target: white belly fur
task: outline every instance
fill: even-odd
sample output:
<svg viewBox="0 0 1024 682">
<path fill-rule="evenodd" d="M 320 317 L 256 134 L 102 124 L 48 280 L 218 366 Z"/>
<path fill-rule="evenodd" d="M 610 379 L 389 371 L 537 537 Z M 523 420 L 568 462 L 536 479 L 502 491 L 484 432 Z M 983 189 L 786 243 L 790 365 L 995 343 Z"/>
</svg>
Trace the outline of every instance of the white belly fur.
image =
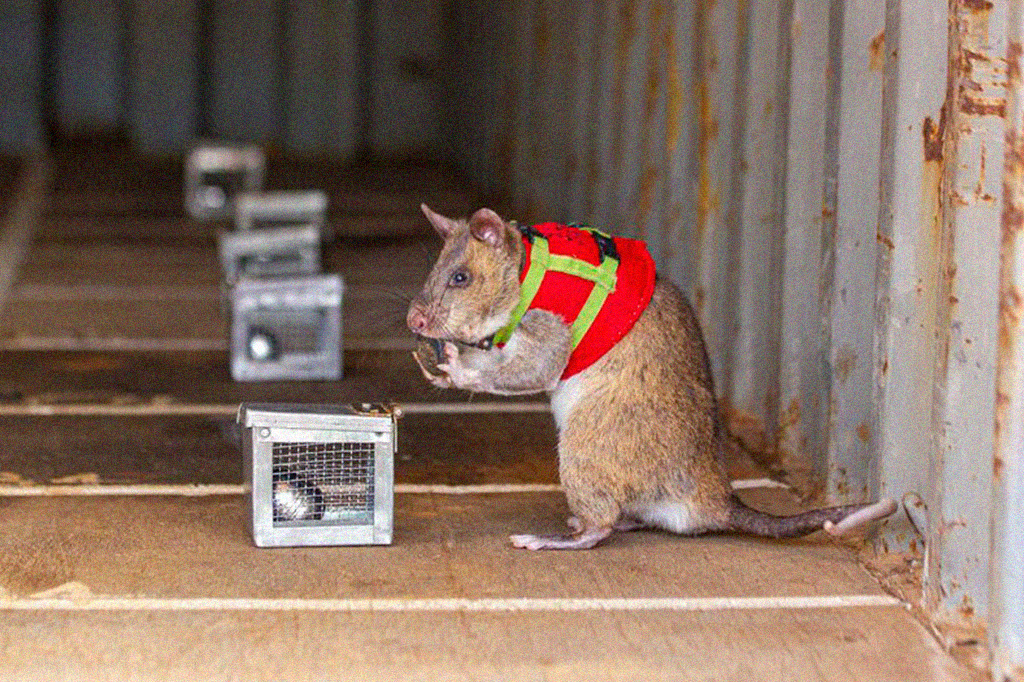
<svg viewBox="0 0 1024 682">
<path fill-rule="evenodd" d="M 695 531 L 700 524 L 698 519 L 694 516 L 691 505 L 687 502 L 675 500 L 656 503 L 644 508 L 632 510 L 631 515 L 637 517 L 648 525 L 677 533 L 687 533 Z"/>
<path fill-rule="evenodd" d="M 569 415 L 575 407 L 581 396 L 583 388 L 582 373 L 578 373 L 566 380 L 558 382 L 551 395 L 551 407 L 557 428 L 561 431 Z"/>
</svg>

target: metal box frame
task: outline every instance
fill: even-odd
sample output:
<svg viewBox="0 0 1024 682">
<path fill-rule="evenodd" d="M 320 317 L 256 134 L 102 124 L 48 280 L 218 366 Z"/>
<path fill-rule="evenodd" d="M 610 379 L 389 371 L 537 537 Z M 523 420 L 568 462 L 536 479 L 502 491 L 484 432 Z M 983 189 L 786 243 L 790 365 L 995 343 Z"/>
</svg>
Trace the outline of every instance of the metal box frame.
<svg viewBox="0 0 1024 682">
<path fill-rule="evenodd" d="M 247 231 L 301 225 L 315 225 L 320 231 L 324 240 L 329 240 L 332 236 L 326 217 L 328 203 L 327 194 L 319 190 L 303 190 L 299 191 L 247 192 L 239 194 L 235 207 L 235 223 L 237 231 Z"/>
<path fill-rule="evenodd" d="M 241 277 L 257 277 L 314 274 L 319 273 L 321 265 L 320 231 L 314 224 L 294 227 L 285 227 L 247 232 L 223 232 L 218 235 L 220 261 L 226 281 L 232 282 Z"/>
<path fill-rule="evenodd" d="M 242 404 L 237 419 L 244 430 L 243 453 L 246 476 L 246 499 L 253 541 L 259 547 L 391 544 L 393 528 L 394 454 L 397 448 L 397 411 L 383 404 L 323 405 Z M 294 498 L 314 490 L 317 503 L 300 507 L 302 514 L 295 512 Z"/>
<path fill-rule="evenodd" d="M 233 216 L 239 194 L 259 191 L 263 186 L 265 171 L 265 154 L 261 148 L 254 146 L 237 147 L 233 146 L 209 144 L 196 147 L 189 154 L 186 160 L 184 187 L 186 211 L 194 218 L 200 220 L 228 220 Z"/>
<path fill-rule="evenodd" d="M 232 376 L 237 381 L 302 380 L 334 380 L 342 378 L 342 303 L 344 284 L 339 274 L 249 279 L 239 279 L 228 288 L 231 323 L 230 328 L 230 363 Z"/>
</svg>

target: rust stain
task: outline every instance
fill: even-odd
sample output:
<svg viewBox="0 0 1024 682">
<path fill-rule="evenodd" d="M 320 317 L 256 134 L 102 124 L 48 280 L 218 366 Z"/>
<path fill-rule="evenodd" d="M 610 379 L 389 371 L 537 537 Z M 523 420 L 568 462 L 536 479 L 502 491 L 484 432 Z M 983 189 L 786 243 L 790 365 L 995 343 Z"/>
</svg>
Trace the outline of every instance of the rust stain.
<svg viewBox="0 0 1024 682">
<path fill-rule="evenodd" d="M 1013 278 L 1013 262 L 1020 247 L 1020 237 L 1024 229 L 1024 157 L 1024 137 L 1012 127 L 1006 134 L 1005 155 L 1005 166 L 1003 182 L 1003 209 L 1001 217 L 1001 269 L 998 342 L 1001 356 L 1009 353 L 1013 346 L 1024 314 L 1024 295 Z"/>
<path fill-rule="evenodd" d="M 700 132 L 697 146 L 699 166 L 698 181 L 697 214 L 697 222 L 696 227 L 698 238 L 702 237 L 708 226 L 709 219 L 712 214 L 717 213 L 718 199 L 711 185 L 710 154 L 712 143 L 717 137 L 718 131 L 717 123 L 714 119 L 706 81 L 702 79 L 697 85 L 698 95 Z"/>
<path fill-rule="evenodd" d="M 943 146 L 945 134 L 946 120 L 946 110 L 944 106 L 940 113 L 938 125 L 935 123 L 931 117 L 925 117 L 922 129 L 924 157 L 925 162 L 941 162 L 943 159 Z"/>
<path fill-rule="evenodd" d="M 988 12 L 994 7 L 993 3 L 988 0 L 961 0 L 962 5 L 967 9 L 975 13 Z"/>
<path fill-rule="evenodd" d="M 542 12 L 537 14 L 537 25 L 534 34 L 534 41 L 537 59 L 540 64 L 549 64 L 551 55 L 551 44 L 552 32 L 550 27 L 547 13 Z"/>
<path fill-rule="evenodd" d="M 834 491 L 839 498 L 844 499 L 848 498 L 850 491 L 850 487 L 846 479 L 847 473 L 846 468 L 839 467 L 836 471 L 834 487 Z"/>
<path fill-rule="evenodd" d="M 867 423 L 863 422 L 857 427 L 856 433 L 861 442 L 866 444 L 870 443 L 871 439 L 871 432 L 869 427 Z"/>
<path fill-rule="evenodd" d="M 694 296 L 694 306 L 698 317 L 702 318 L 703 316 L 705 297 L 705 293 L 704 288 L 699 286 L 695 289 Z"/>
<path fill-rule="evenodd" d="M 966 114 L 976 116 L 996 116 L 1002 118 L 1006 118 L 1006 103 L 1005 99 L 998 98 L 994 99 L 987 99 L 974 97 L 968 94 L 965 89 L 961 85 L 960 110 Z"/>
<path fill-rule="evenodd" d="M 857 357 L 855 351 L 850 345 L 846 344 L 837 350 L 833 363 L 834 371 L 838 378 L 841 384 L 845 384 L 857 363 Z"/>
<path fill-rule="evenodd" d="M 1000 323 L 998 345 L 1004 351 L 1012 350 L 1013 340 L 1020 326 L 1024 305 L 1020 291 L 1016 286 L 1008 285 L 1003 286 L 1000 294 L 999 307 Z"/>
<path fill-rule="evenodd" d="M 1004 65 L 1002 60 L 994 60 L 984 51 L 988 45 L 989 10 L 993 7 L 990 2 L 981 1 L 961 0 L 962 7 L 969 12 L 958 12 L 960 39 L 960 45 L 951 64 L 958 72 L 957 105 L 960 111 L 969 116 L 995 116 L 1005 119 L 1006 107 Z M 972 44 L 978 49 L 969 49 Z"/>
<path fill-rule="evenodd" d="M 749 455 L 758 463 L 770 469 L 777 468 L 776 453 L 769 443 L 767 434 L 761 417 L 737 408 L 725 397 L 720 403 L 720 411 L 727 426 L 727 431 L 732 440 L 736 441 L 744 453 Z"/>
<path fill-rule="evenodd" d="M 786 409 L 779 415 L 779 426 L 783 431 L 797 424 L 800 420 L 801 410 L 799 400 L 794 397 Z"/>
<path fill-rule="evenodd" d="M 654 205 L 656 192 L 658 186 L 659 174 L 657 168 L 649 165 L 645 170 L 640 182 L 635 220 L 641 230 L 645 229 L 647 220 Z"/>
<path fill-rule="evenodd" d="M 883 31 L 874 36 L 869 45 L 869 70 L 873 72 L 877 72 L 881 73 L 884 69 L 885 57 L 885 32 Z"/>
<path fill-rule="evenodd" d="M 993 476 L 997 481 L 1001 480 L 1004 467 L 1005 467 L 1005 463 L 1002 457 L 998 456 L 995 456 L 993 462 Z"/>
<path fill-rule="evenodd" d="M 681 133 L 681 122 L 684 103 L 684 95 L 681 82 L 681 75 L 678 65 L 676 35 L 671 21 L 669 26 L 666 47 L 666 61 L 667 65 L 666 76 L 666 150 L 669 155 L 675 154 Z"/>
<path fill-rule="evenodd" d="M 893 251 L 895 247 L 893 242 L 890 237 L 877 231 L 876 236 L 876 241 L 884 245 L 888 250 Z"/>
<path fill-rule="evenodd" d="M 1007 77 L 1010 84 L 1015 85 L 1020 84 L 1021 80 L 1021 66 L 1020 64 L 1022 52 L 1022 44 L 1016 41 L 1010 41 L 1008 45 L 1007 56 Z"/>
<path fill-rule="evenodd" d="M 613 111 L 622 112 L 625 108 L 625 85 L 627 77 L 626 73 L 629 61 L 629 54 L 636 37 L 635 6 L 633 0 L 628 0 L 619 7 L 618 16 L 618 27 L 615 48 L 615 72 L 612 90 Z M 619 168 L 623 161 L 623 147 L 624 143 L 623 116 L 619 115 L 616 119 L 612 137 L 612 168 Z"/>
<path fill-rule="evenodd" d="M 953 103 L 951 77 L 947 82 L 946 97 L 940 110 L 938 124 L 930 117 L 925 118 L 922 125 L 923 159 L 921 182 L 921 226 L 928 227 L 930 234 L 927 242 L 939 252 L 932 256 L 941 262 L 943 250 L 943 239 L 942 235 L 944 203 L 942 199 L 942 188 L 944 177 L 944 149 L 949 133 L 947 129 L 948 112 Z M 955 145 L 955 137 L 949 143 Z"/>
<path fill-rule="evenodd" d="M 964 595 L 962 601 L 960 609 L 962 615 L 969 619 L 973 618 L 975 611 L 972 600 L 969 595 Z"/>
</svg>

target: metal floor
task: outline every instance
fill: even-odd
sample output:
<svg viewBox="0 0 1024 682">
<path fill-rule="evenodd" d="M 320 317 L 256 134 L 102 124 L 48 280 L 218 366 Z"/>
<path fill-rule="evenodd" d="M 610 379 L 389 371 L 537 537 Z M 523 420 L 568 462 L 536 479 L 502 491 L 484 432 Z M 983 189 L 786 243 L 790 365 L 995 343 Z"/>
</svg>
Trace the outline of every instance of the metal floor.
<svg viewBox="0 0 1024 682">
<path fill-rule="evenodd" d="M 553 424 L 540 399 L 504 400 L 430 388 L 413 365 L 404 319 L 405 303 L 422 281 L 438 245 L 416 208 L 424 200 L 437 210 L 463 214 L 475 206 L 474 193 L 438 166 L 346 167 L 272 161 L 268 188 L 321 188 L 329 193 L 338 240 L 325 251 L 325 268 L 345 277 L 345 379 L 336 382 L 236 384 L 229 378 L 214 227 L 188 220 L 181 211 L 180 172 L 175 163 L 134 158 L 117 148 L 98 145 L 63 150 L 49 163 L 49 183 L 39 164 L 0 164 L 5 220 L 0 272 L 10 273 L 0 295 L 0 609 L 3 620 L 0 677 L 6 680 L 942 680 L 983 679 L 948 656 L 901 602 L 888 595 L 859 564 L 857 548 L 818 537 L 778 543 L 730 535 L 684 538 L 646 532 L 621 535 L 590 553 L 530 553 L 510 548 L 505 538 L 512 532 L 558 530 L 568 514 L 556 484 Z M 387 547 L 256 550 L 244 530 L 235 408 L 241 401 L 346 402 L 384 399 L 417 406 L 400 422 L 394 545 Z M 755 487 L 742 493 L 756 504 L 782 511 L 797 504 L 779 488 Z M 757 466 L 741 456 L 729 464 L 734 478 L 758 479 Z"/>
</svg>

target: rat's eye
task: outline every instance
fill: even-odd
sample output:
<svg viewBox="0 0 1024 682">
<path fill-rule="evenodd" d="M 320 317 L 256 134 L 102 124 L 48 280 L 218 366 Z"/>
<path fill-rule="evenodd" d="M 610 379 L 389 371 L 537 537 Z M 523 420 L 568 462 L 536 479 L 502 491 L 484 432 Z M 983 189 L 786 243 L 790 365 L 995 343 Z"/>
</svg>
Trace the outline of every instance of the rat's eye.
<svg viewBox="0 0 1024 682">
<path fill-rule="evenodd" d="M 448 283 L 450 287 L 461 288 L 468 286 L 471 280 L 471 277 L 468 271 L 461 269 L 454 272 L 450 277 Z"/>
</svg>

